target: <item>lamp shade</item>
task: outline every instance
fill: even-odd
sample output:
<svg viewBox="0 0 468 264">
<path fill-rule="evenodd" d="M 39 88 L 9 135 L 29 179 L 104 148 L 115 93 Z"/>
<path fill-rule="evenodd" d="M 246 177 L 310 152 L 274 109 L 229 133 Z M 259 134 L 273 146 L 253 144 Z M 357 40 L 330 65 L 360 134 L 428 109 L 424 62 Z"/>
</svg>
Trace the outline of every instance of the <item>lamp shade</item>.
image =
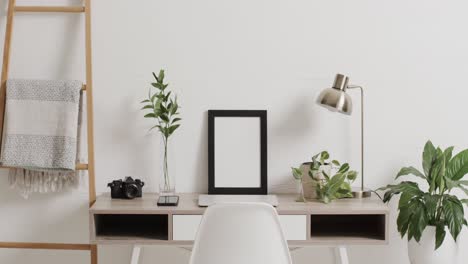
<svg viewBox="0 0 468 264">
<path fill-rule="evenodd" d="M 346 92 L 348 84 L 348 77 L 341 74 L 337 74 L 332 88 L 327 88 L 323 90 L 320 94 L 317 99 L 317 103 L 322 106 L 333 112 L 338 112 L 349 115 L 352 113 L 352 100 L 350 96 Z"/>
</svg>

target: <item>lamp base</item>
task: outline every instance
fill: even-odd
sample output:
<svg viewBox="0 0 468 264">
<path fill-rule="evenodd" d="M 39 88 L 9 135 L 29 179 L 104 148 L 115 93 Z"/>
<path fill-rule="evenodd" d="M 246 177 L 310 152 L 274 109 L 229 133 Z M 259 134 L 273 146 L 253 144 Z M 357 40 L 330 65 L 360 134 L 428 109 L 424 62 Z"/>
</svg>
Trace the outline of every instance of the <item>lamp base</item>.
<svg viewBox="0 0 468 264">
<path fill-rule="evenodd" d="M 359 199 L 371 197 L 372 191 L 368 189 L 364 189 L 358 188 L 360 189 L 355 189 L 352 191 L 353 197 L 354 198 Z"/>
</svg>

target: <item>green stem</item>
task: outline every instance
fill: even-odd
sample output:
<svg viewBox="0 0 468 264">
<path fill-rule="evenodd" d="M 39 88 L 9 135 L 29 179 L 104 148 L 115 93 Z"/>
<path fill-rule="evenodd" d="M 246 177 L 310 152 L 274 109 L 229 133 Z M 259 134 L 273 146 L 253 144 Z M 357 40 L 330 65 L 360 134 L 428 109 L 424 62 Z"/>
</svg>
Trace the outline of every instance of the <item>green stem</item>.
<svg viewBox="0 0 468 264">
<path fill-rule="evenodd" d="M 300 188 L 300 194 L 297 200 L 295 201 L 300 202 L 304 202 L 305 204 L 306 200 L 304 195 L 304 191 L 302 183 L 302 179 L 298 180 L 297 179 L 297 184 L 299 184 Z"/>
<path fill-rule="evenodd" d="M 441 221 L 443 209 L 443 200 L 445 190 L 440 193 L 439 201 L 438 199 L 436 213 L 435 220 L 436 218 L 436 224 L 437 224 Z"/>
<path fill-rule="evenodd" d="M 163 170 L 165 183 L 164 190 L 166 191 L 170 191 L 171 186 L 170 185 L 169 171 L 168 164 L 168 137 L 164 136 L 163 135 L 164 145 L 164 157 Z"/>
</svg>

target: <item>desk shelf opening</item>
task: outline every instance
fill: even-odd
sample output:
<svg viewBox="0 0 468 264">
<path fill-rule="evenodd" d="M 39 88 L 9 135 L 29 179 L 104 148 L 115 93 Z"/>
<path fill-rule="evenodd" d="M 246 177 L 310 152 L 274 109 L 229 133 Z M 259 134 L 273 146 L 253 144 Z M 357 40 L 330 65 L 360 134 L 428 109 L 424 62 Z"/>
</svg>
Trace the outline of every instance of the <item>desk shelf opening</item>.
<svg viewBox="0 0 468 264">
<path fill-rule="evenodd" d="M 343 214 L 337 215 L 329 214 L 317 214 L 315 215 L 311 215 L 310 228 L 310 235 L 311 239 L 330 238 L 336 237 L 365 239 L 374 240 L 386 240 L 386 216 L 383 214 Z"/>
<path fill-rule="evenodd" d="M 169 223 L 167 214 L 95 214 L 94 218 L 96 238 L 97 240 L 101 239 L 110 240 L 134 239 L 138 238 L 142 239 L 163 240 L 168 240 L 169 236 L 168 225 Z"/>
</svg>

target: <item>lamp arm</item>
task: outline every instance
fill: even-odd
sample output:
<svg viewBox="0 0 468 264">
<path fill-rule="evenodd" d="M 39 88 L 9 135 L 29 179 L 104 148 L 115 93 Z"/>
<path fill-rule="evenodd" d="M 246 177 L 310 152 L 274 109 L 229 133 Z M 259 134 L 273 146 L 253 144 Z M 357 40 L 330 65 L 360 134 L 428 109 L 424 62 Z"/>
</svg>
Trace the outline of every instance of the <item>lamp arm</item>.
<svg viewBox="0 0 468 264">
<path fill-rule="evenodd" d="M 354 85 L 349 85 L 348 84 L 347 89 L 358 89 L 360 90 L 361 98 L 361 190 L 364 191 L 364 91 L 362 86 Z"/>
</svg>

